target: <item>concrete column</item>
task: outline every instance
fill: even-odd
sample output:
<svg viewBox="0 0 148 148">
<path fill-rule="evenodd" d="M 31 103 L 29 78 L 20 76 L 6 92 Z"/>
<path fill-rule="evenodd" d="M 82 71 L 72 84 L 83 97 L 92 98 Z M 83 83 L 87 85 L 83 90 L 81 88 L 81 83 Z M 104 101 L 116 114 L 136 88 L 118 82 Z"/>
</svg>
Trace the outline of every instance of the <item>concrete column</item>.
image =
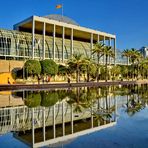
<svg viewBox="0 0 148 148">
<path fill-rule="evenodd" d="M 115 111 L 114 120 L 116 123 L 117 121 L 117 113 L 118 115 L 117 110 L 117 99 L 118 99 L 116 95 L 114 98 Z"/>
<path fill-rule="evenodd" d="M 100 37 L 98 33 L 98 37 L 97 41 L 99 44 L 100 41 Z"/>
<path fill-rule="evenodd" d="M 74 130 L 73 129 L 73 105 L 71 105 L 71 131 L 72 135 Z"/>
<path fill-rule="evenodd" d="M 91 33 L 90 46 L 91 49 L 93 49 L 93 33 Z"/>
<path fill-rule="evenodd" d="M 45 107 L 42 108 L 42 113 L 43 125 L 43 139 L 45 142 L 46 138 L 46 134 L 45 125 L 46 127 L 45 122 Z"/>
<path fill-rule="evenodd" d="M 71 30 L 71 58 L 74 53 L 73 48 L 73 27 Z"/>
<path fill-rule="evenodd" d="M 94 121 L 93 120 L 93 107 L 91 107 L 91 128 L 93 128 Z"/>
<path fill-rule="evenodd" d="M 105 66 L 105 54 L 103 57 L 103 63 Z M 105 44 L 106 46 L 105 41 L 105 35 L 103 39 L 103 44 Z"/>
<path fill-rule="evenodd" d="M 44 61 L 45 57 L 45 41 L 46 29 L 46 23 L 44 21 L 43 26 L 43 57 L 42 57 Z"/>
<path fill-rule="evenodd" d="M 65 43 L 65 28 L 63 26 L 62 37 L 62 62 L 64 62 L 64 55 Z"/>
<path fill-rule="evenodd" d="M 25 105 L 23 108 L 23 126 L 25 126 Z"/>
<path fill-rule="evenodd" d="M 65 110 L 65 103 L 63 101 L 62 106 L 62 121 L 63 133 L 63 137 L 65 134 L 65 118 L 64 114 Z"/>
<path fill-rule="evenodd" d="M 111 44 L 111 38 L 109 38 L 109 46 L 113 46 Z M 109 66 L 111 63 L 111 57 L 109 57 Z"/>
<path fill-rule="evenodd" d="M 55 139 L 56 135 L 55 122 L 55 104 L 53 107 L 53 136 Z"/>
<path fill-rule="evenodd" d="M 56 25 L 54 23 L 53 30 L 53 60 L 55 60 L 55 45 L 56 47 L 55 42 L 56 29 Z"/>
<path fill-rule="evenodd" d="M 33 16 L 32 23 L 32 59 L 34 59 L 34 54 L 35 40 L 35 21 Z"/>
<path fill-rule="evenodd" d="M 35 132 L 34 129 L 35 131 L 34 126 L 34 108 L 32 108 L 32 147 L 34 145 L 35 141 L 35 134 L 34 136 Z M 29 111 L 29 110 L 28 109 L 28 111 Z"/>
<path fill-rule="evenodd" d="M 116 38 L 114 38 L 114 55 L 115 53 L 114 61 L 114 65 L 116 65 Z"/>
<path fill-rule="evenodd" d="M 93 33 L 91 33 L 90 42 L 90 54 L 93 59 L 94 57 L 94 55 L 92 55 L 93 43 Z"/>
</svg>

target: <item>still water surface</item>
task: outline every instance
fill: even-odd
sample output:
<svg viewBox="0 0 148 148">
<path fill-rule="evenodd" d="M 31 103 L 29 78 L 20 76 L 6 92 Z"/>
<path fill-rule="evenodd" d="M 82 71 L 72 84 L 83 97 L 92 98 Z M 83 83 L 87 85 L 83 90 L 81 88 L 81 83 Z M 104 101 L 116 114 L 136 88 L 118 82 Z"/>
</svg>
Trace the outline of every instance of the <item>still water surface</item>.
<svg viewBox="0 0 148 148">
<path fill-rule="evenodd" d="M 0 92 L 0 147 L 50 147 L 79 148 L 83 147 L 90 148 L 90 147 L 97 148 L 120 148 L 148 148 L 148 109 L 147 105 L 148 101 L 148 85 L 131 85 L 129 86 L 112 86 L 92 88 L 87 87 L 83 88 L 64 89 L 52 90 L 25 91 L 9 92 Z"/>
</svg>

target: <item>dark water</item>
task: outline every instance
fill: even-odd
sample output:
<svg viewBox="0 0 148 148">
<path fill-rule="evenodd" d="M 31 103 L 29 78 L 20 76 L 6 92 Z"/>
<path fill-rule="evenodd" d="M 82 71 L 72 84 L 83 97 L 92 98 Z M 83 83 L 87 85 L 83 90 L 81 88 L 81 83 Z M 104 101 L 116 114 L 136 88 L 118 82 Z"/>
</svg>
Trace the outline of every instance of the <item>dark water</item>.
<svg viewBox="0 0 148 148">
<path fill-rule="evenodd" d="M 0 93 L 0 147 L 54 147 L 77 148 L 85 147 L 88 148 L 92 147 L 97 148 L 148 148 L 148 109 L 147 105 L 148 101 L 148 85 L 131 85 L 129 86 L 116 86 L 93 88 L 79 88 L 54 90 L 36 91 L 1 92 Z"/>
</svg>

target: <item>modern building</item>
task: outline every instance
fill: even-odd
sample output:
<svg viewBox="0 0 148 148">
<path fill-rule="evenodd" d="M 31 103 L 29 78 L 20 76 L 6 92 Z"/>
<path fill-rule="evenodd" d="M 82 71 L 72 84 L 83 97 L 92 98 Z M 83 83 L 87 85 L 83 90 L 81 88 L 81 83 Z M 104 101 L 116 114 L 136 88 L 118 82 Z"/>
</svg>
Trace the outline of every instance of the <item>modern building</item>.
<svg viewBox="0 0 148 148">
<path fill-rule="evenodd" d="M 93 48 L 93 44 L 99 41 L 107 45 L 112 46 L 116 55 L 116 36 L 112 34 L 99 31 L 84 27 L 81 26 L 77 23 L 71 19 L 67 17 L 59 15 L 49 15 L 44 17 L 36 16 L 32 16 L 14 25 L 14 30 L 10 30 L 0 29 L 0 59 L 13 59 L 17 60 L 30 59 L 52 59 L 56 62 L 64 63 L 68 59 L 75 53 L 80 53 L 88 57 L 91 55 L 91 49 Z M 114 63 L 114 61 L 112 58 L 111 62 Z M 98 57 L 94 56 L 94 59 Z M 102 61 L 104 60 L 102 57 Z"/>
<path fill-rule="evenodd" d="M 141 54 L 142 54 L 144 58 L 148 57 L 148 47 L 142 46 L 144 47 L 140 48 L 140 50 L 139 50 Z"/>
</svg>

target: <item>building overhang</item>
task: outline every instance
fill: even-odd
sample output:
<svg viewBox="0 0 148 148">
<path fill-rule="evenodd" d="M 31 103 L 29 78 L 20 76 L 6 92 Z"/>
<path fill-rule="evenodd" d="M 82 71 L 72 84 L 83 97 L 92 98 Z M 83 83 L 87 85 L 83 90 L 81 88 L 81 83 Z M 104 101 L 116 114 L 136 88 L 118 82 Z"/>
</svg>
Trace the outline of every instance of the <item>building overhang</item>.
<svg viewBox="0 0 148 148">
<path fill-rule="evenodd" d="M 31 33 L 32 31 L 32 22 L 35 21 L 35 33 L 40 34 L 42 34 L 43 30 L 43 24 L 46 23 L 46 35 L 52 35 L 53 31 L 53 27 L 55 24 L 56 28 L 56 35 L 61 35 L 62 37 L 63 27 L 65 28 L 65 36 L 70 37 L 72 28 L 73 30 L 73 37 L 77 39 L 89 40 L 90 41 L 91 36 L 93 33 L 93 39 L 94 41 L 98 41 L 98 37 L 99 35 L 99 40 L 104 40 L 104 37 L 106 40 L 111 39 L 115 39 L 116 37 L 115 35 L 103 32 L 80 26 L 66 23 L 59 21 L 37 16 L 33 16 L 26 19 L 21 22 L 14 25 L 14 29 L 17 30 L 22 31 L 26 31 Z"/>
</svg>

